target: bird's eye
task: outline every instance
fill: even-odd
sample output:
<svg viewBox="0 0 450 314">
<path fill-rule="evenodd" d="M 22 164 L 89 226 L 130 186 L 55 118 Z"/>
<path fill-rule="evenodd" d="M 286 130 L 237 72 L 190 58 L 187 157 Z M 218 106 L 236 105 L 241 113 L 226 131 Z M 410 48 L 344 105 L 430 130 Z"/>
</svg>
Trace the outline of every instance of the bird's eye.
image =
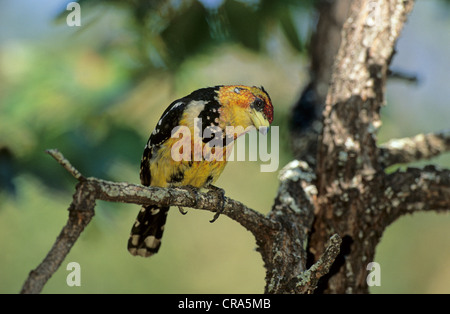
<svg viewBox="0 0 450 314">
<path fill-rule="evenodd" d="M 265 105 L 264 101 L 262 99 L 258 98 L 255 98 L 257 99 L 253 102 L 253 106 L 256 110 L 260 111 L 263 110 L 263 109 Z"/>
</svg>

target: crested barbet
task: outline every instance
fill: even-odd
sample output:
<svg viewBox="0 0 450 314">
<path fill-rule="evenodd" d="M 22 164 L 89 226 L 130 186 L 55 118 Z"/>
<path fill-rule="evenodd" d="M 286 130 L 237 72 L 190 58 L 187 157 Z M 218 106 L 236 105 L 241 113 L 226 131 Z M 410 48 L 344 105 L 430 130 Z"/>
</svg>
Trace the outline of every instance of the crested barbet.
<svg viewBox="0 0 450 314">
<path fill-rule="evenodd" d="M 203 88 L 195 91 L 190 94 L 171 103 L 161 116 L 144 149 L 140 169 L 140 181 L 145 186 L 153 186 L 166 188 L 188 186 L 199 189 L 219 189 L 213 185 L 225 168 L 234 140 L 238 137 L 252 129 L 265 133 L 273 120 L 273 108 L 270 97 L 263 87 L 252 87 L 240 85 L 228 85 Z M 148 257 L 158 252 L 160 246 L 169 207 L 154 205 L 142 207 L 132 228 L 128 244 L 128 250 L 133 255 Z M 188 137 L 188 146 L 183 146 L 179 144 L 186 144 L 186 131 L 193 136 Z M 233 132 L 229 133 L 230 127 Z"/>
</svg>

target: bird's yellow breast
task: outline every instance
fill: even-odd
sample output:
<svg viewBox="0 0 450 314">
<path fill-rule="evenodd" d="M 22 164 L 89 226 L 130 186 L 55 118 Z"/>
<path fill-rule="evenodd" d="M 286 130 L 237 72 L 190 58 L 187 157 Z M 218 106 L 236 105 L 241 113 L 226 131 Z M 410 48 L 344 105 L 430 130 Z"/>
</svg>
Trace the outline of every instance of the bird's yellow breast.
<svg viewBox="0 0 450 314">
<path fill-rule="evenodd" d="M 172 149 L 180 139 L 176 138 L 172 138 L 167 141 L 167 145 L 165 145 L 159 149 L 152 159 L 150 163 L 151 181 L 150 185 L 155 186 L 166 187 L 183 186 L 190 185 L 199 188 L 201 188 L 214 183 L 222 173 L 227 163 L 227 153 L 231 152 L 232 143 L 226 147 L 210 147 L 207 144 L 201 143 L 201 149 L 194 150 L 195 143 L 191 140 L 191 151 L 189 155 L 184 154 L 185 160 L 175 160 L 174 153 L 182 156 L 184 152 L 180 148 Z"/>
</svg>

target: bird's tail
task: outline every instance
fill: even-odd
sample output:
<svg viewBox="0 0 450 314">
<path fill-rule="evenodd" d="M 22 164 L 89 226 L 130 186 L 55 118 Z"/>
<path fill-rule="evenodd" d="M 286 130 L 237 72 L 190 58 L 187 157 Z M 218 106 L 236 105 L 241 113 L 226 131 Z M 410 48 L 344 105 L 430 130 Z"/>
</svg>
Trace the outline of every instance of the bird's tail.
<svg viewBox="0 0 450 314">
<path fill-rule="evenodd" d="M 137 217 L 136 221 L 132 228 L 130 237 L 128 241 L 128 250 L 132 255 L 137 256 L 148 257 L 158 252 L 160 246 L 169 207 L 160 207 L 153 205 L 148 206 L 143 206 Z"/>
</svg>

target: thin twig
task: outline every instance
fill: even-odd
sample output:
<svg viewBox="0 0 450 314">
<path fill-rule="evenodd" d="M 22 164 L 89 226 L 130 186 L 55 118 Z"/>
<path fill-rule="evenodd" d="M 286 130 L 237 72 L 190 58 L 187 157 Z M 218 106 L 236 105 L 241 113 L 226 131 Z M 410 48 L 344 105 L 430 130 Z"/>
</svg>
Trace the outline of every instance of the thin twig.
<svg viewBox="0 0 450 314">
<path fill-rule="evenodd" d="M 71 164 L 57 149 L 49 149 L 45 151 L 47 152 L 46 153 L 50 155 L 60 164 L 74 177 L 79 181 L 85 179 L 83 175 L 73 166 Z"/>
<path fill-rule="evenodd" d="M 420 80 L 417 74 L 414 74 L 408 73 L 403 70 L 398 70 L 388 69 L 388 78 L 391 79 L 395 79 L 404 81 L 408 83 L 411 83 L 418 84 Z"/>
</svg>

